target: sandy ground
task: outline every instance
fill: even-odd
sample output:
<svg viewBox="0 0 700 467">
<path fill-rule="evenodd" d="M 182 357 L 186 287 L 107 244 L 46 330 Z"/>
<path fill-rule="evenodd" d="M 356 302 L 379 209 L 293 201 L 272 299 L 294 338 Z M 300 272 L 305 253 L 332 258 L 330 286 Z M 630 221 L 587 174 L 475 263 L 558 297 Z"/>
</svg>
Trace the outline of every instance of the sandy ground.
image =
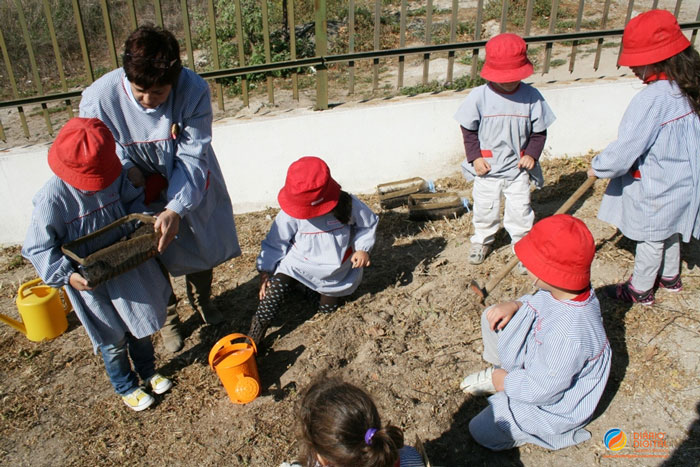
<svg viewBox="0 0 700 467">
<path fill-rule="evenodd" d="M 236 216 L 244 255 L 215 269 L 214 295 L 226 312 L 228 321 L 216 327 L 205 326 L 183 299 L 179 311 L 187 338 L 185 348 L 174 356 L 165 353 L 158 335 L 154 338 L 160 370 L 174 379 L 176 386 L 142 414 L 129 411 L 112 391 L 99 357 L 92 354 L 88 338 L 72 313 L 67 333 L 49 342 L 33 343 L 10 326 L 0 326 L 0 463 L 7 465 L 96 465 L 137 464 L 274 466 L 297 455 L 294 414 L 300 391 L 320 372 L 336 373 L 371 391 L 385 420 L 404 428 L 408 444 L 420 437 L 434 466 L 490 465 L 660 465 L 664 458 L 609 458 L 602 438 L 610 428 L 625 430 L 629 445 L 617 454 L 636 456 L 650 454 L 634 447 L 634 436 L 648 432 L 665 433 L 666 447 L 655 455 L 669 456 L 664 465 L 697 465 L 700 436 L 698 370 L 700 341 L 698 251 L 696 242 L 683 246 L 683 291 L 677 295 L 659 291 L 655 307 L 623 306 L 600 296 L 606 330 L 614 353 L 610 381 L 589 428 L 592 440 L 554 453 L 532 445 L 502 453 L 491 453 L 475 444 L 466 430 L 469 420 L 487 404 L 484 398 L 465 397 L 458 388 L 462 376 L 482 368 L 479 316 L 483 307 L 467 286 L 472 279 L 482 284 L 511 258 L 507 234 L 499 234 L 494 251 L 481 266 L 471 266 L 466 261 L 472 214 L 430 222 L 410 222 L 404 207 L 382 212 L 376 196 L 363 198 L 380 216 L 378 241 L 361 287 L 336 313 L 319 316 L 301 292 L 293 294 L 284 312 L 275 320 L 267 338 L 269 349 L 258 358 L 263 394 L 248 405 L 233 405 L 206 359 L 216 340 L 231 333 L 246 331 L 256 306 L 257 277 L 253 259 L 276 211 L 272 210 Z M 594 288 L 626 278 L 633 268 L 633 245 L 595 217 L 606 182 L 600 180 L 571 211 L 586 222 L 596 238 L 597 254 L 592 268 Z M 533 194 L 533 206 L 539 218 L 552 214 L 584 180 L 585 159 L 546 161 L 547 186 Z M 14 301 L 19 285 L 36 276 L 30 264 L 19 259 L 16 247 L 3 249 L 0 258 L 0 312 L 17 318 Z M 532 287 L 525 277 L 511 273 L 500 283 L 486 303 L 518 297 Z M 458 175 L 438 181 L 438 188 L 470 197 L 470 187 Z M 175 280 L 177 295 L 184 297 L 182 279 Z"/>
</svg>

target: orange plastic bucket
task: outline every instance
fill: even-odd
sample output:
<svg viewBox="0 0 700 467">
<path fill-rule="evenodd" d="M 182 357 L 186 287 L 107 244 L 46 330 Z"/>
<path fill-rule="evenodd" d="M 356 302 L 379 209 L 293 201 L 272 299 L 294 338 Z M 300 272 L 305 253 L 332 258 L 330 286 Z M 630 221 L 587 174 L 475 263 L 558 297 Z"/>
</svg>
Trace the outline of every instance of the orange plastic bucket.
<svg viewBox="0 0 700 467">
<path fill-rule="evenodd" d="M 217 374 L 228 394 L 231 401 L 237 404 L 243 404 L 253 401 L 260 393 L 260 383 L 255 356 L 257 352 L 255 344 L 251 338 L 243 334 L 234 333 L 226 336 L 218 341 L 211 350 L 209 356 L 209 365 Z M 242 339 L 246 341 L 233 343 Z"/>
</svg>

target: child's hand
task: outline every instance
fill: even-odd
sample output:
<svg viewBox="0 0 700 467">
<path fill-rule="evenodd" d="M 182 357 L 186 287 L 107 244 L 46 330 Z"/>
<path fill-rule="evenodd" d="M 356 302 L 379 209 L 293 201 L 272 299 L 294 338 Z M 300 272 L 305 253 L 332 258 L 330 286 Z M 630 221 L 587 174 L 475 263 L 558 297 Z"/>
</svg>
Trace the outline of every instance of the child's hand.
<svg viewBox="0 0 700 467">
<path fill-rule="evenodd" d="M 495 331 L 503 329 L 522 305 L 520 302 L 504 302 L 491 307 L 487 313 L 487 318 L 489 322 L 491 330 Z"/>
<path fill-rule="evenodd" d="M 369 254 L 365 251 L 355 251 L 351 257 L 352 268 L 361 268 L 365 267 L 370 266 L 370 261 Z"/>
<path fill-rule="evenodd" d="M 142 172 L 138 167 L 135 166 L 130 168 L 127 172 L 127 176 L 130 181 L 134 187 L 141 187 L 145 185 L 145 180 L 144 176 Z"/>
<path fill-rule="evenodd" d="M 69 284 L 75 289 L 79 291 L 83 291 L 92 290 L 92 288 L 88 286 L 88 281 L 78 273 L 73 272 L 69 278 Z"/>
<path fill-rule="evenodd" d="M 501 368 L 493 370 L 492 377 L 492 382 L 496 390 L 500 392 L 504 390 L 504 380 L 508 373 L 507 371 Z"/>
<path fill-rule="evenodd" d="M 477 175 L 483 176 L 490 172 L 491 168 L 490 164 L 482 157 L 474 160 L 473 162 L 473 166 Z"/>
<path fill-rule="evenodd" d="M 531 170 L 533 169 L 535 165 L 535 161 L 533 157 L 528 155 L 523 155 L 519 160 L 518 164 L 518 168 L 521 169 Z"/>
<path fill-rule="evenodd" d="M 259 298 L 259 300 L 263 300 L 265 296 L 267 287 L 268 287 L 269 283 L 269 273 L 267 272 L 262 271 L 260 274 Z"/>
<path fill-rule="evenodd" d="M 594 169 L 591 167 L 590 167 L 587 172 L 587 176 L 590 177 L 596 177 L 596 175 Z"/>
<path fill-rule="evenodd" d="M 179 229 L 180 216 L 176 212 L 169 209 L 166 209 L 158 214 L 154 226 L 155 230 L 161 232 L 161 236 L 158 245 L 158 252 L 162 254 L 178 233 Z"/>
</svg>

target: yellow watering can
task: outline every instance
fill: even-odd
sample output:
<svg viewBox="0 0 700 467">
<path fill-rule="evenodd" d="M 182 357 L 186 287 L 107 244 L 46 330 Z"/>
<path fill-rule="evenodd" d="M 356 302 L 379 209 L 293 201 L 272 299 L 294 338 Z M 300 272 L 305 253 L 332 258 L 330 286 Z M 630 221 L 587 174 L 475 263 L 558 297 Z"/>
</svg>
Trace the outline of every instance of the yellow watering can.
<svg viewBox="0 0 700 467">
<path fill-rule="evenodd" d="M 67 313 L 71 311 L 72 306 L 64 290 L 60 289 L 63 299 L 59 296 L 59 290 L 43 284 L 41 279 L 35 279 L 20 285 L 16 302 L 22 322 L 17 321 L 0 313 L 0 320 L 22 332 L 29 340 L 37 342 L 54 338 L 66 331 L 68 325 L 66 317 Z"/>
</svg>

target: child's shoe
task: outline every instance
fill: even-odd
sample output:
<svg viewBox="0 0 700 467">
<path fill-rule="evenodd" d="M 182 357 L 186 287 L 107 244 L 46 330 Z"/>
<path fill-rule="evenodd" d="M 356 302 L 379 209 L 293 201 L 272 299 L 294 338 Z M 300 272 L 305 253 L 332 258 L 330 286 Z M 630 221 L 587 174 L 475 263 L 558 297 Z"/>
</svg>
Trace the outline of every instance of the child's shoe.
<svg viewBox="0 0 700 467">
<path fill-rule="evenodd" d="M 524 266 L 522 262 L 518 262 L 516 269 L 519 275 L 526 275 L 528 271 L 526 267 Z"/>
<path fill-rule="evenodd" d="M 148 381 L 148 382 L 154 394 L 162 394 L 166 392 L 172 388 L 172 381 L 157 373 L 155 373 Z"/>
<path fill-rule="evenodd" d="M 481 244 L 474 243 L 471 247 L 468 259 L 470 264 L 478 265 L 483 263 L 490 250 L 490 246 Z"/>
<path fill-rule="evenodd" d="M 670 292 L 676 293 L 682 291 L 682 284 L 680 274 L 675 275 L 677 276 L 670 278 L 661 277 L 657 278 L 656 287 L 658 288 L 662 288 Z"/>
<path fill-rule="evenodd" d="M 604 289 L 605 294 L 611 298 L 630 303 L 636 303 L 647 306 L 653 305 L 655 303 L 654 290 L 653 288 L 647 291 L 641 292 L 633 288 L 629 279 L 628 281 L 619 284 L 606 286 Z"/>
<path fill-rule="evenodd" d="M 126 405 L 135 411 L 141 411 L 146 409 L 152 405 L 155 400 L 152 396 L 144 391 L 141 387 L 138 387 L 128 394 L 122 396 L 122 399 Z"/>
<path fill-rule="evenodd" d="M 464 378 L 460 385 L 460 388 L 463 392 L 477 396 L 493 394 L 497 392 L 492 382 L 493 366 L 486 369 L 470 375 Z"/>
</svg>

